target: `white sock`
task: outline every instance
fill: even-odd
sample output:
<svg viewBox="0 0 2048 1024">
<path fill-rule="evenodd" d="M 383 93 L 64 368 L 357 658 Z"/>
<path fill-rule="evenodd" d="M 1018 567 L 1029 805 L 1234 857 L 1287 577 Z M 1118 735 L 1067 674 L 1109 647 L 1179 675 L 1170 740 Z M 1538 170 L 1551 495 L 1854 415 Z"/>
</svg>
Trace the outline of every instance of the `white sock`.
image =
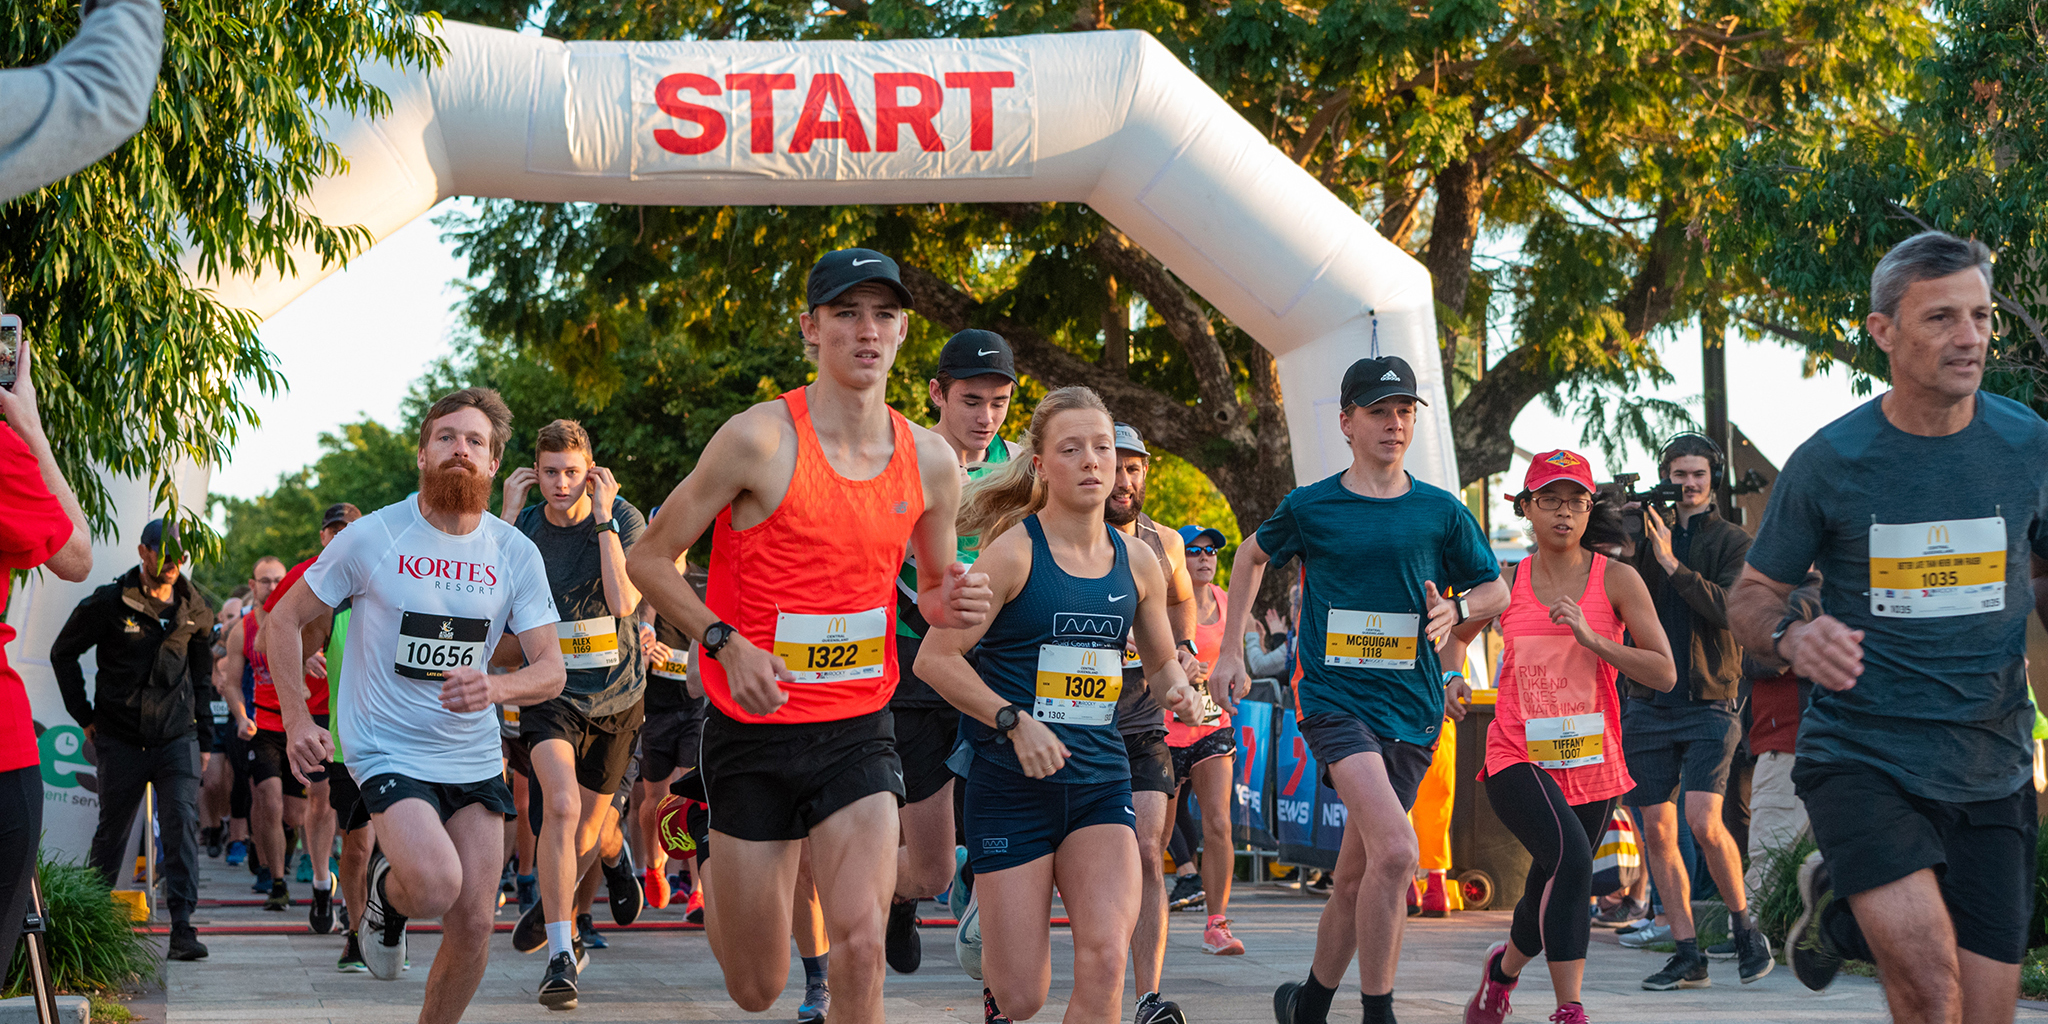
<svg viewBox="0 0 2048 1024">
<path fill-rule="evenodd" d="M 546 923 L 548 954 L 550 958 L 559 953 L 571 952 L 574 933 L 574 922 L 570 921 Z"/>
<path fill-rule="evenodd" d="M 324 880 L 316 878 L 312 883 L 312 886 L 315 891 L 328 892 L 332 890 L 332 875 Z"/>
</svg>

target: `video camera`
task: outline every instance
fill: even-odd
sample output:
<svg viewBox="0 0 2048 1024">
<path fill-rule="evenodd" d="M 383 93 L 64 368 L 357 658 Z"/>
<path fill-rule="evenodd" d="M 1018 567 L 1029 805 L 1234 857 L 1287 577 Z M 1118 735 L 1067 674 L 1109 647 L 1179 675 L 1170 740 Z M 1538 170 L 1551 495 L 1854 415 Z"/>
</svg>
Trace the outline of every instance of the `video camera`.
<svg viewBox="0 0 2048 1024">
<path fill-rule="evenodd" d="M 1683 488 L 1678 484 L 1663 480 L 1647 490 L 1635 490 L 1641 474 L 1615 474 L 1613 486 L 1620 492 L 1625 503 L 1635 503 L 1641 507 L 1634 510 L 1623 509 L 1623 523 L 1626 533 L 1633 538 L 1645 536 L 1643 511 L 1652 511 L 1662 519 L 1668 528 L 1676 522 L 1676 513 L 1669 508 L 1683 497 Z"/>
</svg>

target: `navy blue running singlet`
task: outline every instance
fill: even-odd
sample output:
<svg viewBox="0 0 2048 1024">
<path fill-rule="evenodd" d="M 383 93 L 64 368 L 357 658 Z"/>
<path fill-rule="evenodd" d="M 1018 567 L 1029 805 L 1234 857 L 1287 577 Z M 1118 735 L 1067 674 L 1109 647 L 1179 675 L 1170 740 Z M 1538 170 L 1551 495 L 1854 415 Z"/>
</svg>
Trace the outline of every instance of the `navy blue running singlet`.
<svg viewBox="0 0 2048 1024">
<path fill-rule="evenodd" d="M 979 673 L 986 684 L 1010 703 L 1032 709 L 1032 716 L 1050 727 L 1072 755 L 1062 768 L 1044 781 L 1073 785 L 1129 778 L 1129 757 L 1116 725 L 1116 706 L 1123 684 L 1122 653 L 1139 604 L 1123 535 L 1105 525 L 1117 551 L 1110 573 L 1098 578 L 1080 578 L 1067 574 L 1054 559 L 1036 514 L 1022 521 L 1033 543 L 1031 576 L 1021 591 L 999 611 L 979 645 Z M 994 730 L 965 715 L 961 725 L 977 756 L 1012 772 L 1023 773 L 1012 744 L 998 742 Z"/>
</svg>

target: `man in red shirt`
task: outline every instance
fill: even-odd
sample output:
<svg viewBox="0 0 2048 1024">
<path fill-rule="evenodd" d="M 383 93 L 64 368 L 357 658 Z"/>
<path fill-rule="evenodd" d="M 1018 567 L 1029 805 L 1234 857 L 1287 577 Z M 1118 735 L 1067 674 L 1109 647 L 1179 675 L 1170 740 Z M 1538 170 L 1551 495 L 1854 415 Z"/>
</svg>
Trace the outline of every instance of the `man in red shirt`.
<svg viewBox="0 0 2048 1024">
<path fill-rule="evenodd" d="M 30 369 L 30 345 L 24 339 L 18 349 L 17 381 L 0 392 L 0 517 L 0 957 L 11 958 L 26 914 L 37 845 L 42 831 L 42 789 L 35 733 L 23 680 L 7 662 L 6 647 L 16 635 L 5 623 L 10 570 L 46 567 L 68 582 L 82 582 L 92 570 L 91 538 L 77 500 L 57 466 L 40 421 Z M 172 952 L 177 955 L 180 936 L 173 936 Z"/>
</svg>

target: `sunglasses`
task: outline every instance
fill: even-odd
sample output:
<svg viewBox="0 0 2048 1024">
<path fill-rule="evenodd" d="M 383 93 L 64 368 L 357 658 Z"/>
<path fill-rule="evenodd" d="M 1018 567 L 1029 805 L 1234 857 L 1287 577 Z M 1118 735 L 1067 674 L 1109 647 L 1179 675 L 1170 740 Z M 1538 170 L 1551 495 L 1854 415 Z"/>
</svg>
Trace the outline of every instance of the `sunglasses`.
<svg viewBox="0 0 2048 1024">
<path fill-rule="evenodd" d="M 1208 555 L 1212 556 L 1219 553 L 1221 547 L 1213 546 L 1198 546 L 1192 545 L 1185 548 L 1185 552 L 1187 556 Z"/>
</svg>

